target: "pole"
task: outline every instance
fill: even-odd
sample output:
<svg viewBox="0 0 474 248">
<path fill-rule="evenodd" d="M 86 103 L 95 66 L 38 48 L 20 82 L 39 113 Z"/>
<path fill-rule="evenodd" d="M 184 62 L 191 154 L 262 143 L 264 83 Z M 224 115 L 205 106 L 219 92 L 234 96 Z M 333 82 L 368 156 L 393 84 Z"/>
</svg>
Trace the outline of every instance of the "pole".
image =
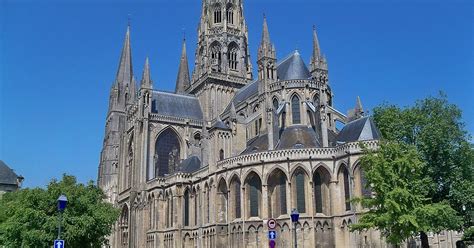
<svg viewBox="0 0 474 248">
<path fill-rule="evenodd" d="M 297 224 L 296 226 L 297 222 L 294 222 L 294 236 L 295 248 L 297 248 L 297 234 L 296 230 L 297 226 Z"/>
<path fill-rule="evenodd" d="M 61 231 L 61 227 L 62 213 L 63 212 L 59 211 L 59 215 L 58 228 L 58 240 L 60 240 Z"/>
</svg>

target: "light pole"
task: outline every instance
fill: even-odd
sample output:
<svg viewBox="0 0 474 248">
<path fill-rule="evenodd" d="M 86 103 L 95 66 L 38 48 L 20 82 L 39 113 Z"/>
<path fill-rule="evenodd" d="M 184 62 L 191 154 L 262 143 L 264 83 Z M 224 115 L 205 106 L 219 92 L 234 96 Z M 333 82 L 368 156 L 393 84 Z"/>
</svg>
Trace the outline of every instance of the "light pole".
<svg viewBox="0 0 474 248">
<path fill-rule="evenodd" d="M 297 210 L 298 209 L 293 209 L 290 216 L 291 216 L 291 219 L 294 224 L 294 238 L 295 248 L 297 248 L 297 239 L 296 226 L 299 219 L 299 214 Z"/>
<path fill-rule="evenodd" d="M 61 227 L 62 213 L 66 207 L 68 201 L 66 196 L 65 195 L 61 195 L 57 200 L 57 205 L 59 213 L 58 230 L 58 240 L 60 240 L 61 232 Z"/>
</svg>

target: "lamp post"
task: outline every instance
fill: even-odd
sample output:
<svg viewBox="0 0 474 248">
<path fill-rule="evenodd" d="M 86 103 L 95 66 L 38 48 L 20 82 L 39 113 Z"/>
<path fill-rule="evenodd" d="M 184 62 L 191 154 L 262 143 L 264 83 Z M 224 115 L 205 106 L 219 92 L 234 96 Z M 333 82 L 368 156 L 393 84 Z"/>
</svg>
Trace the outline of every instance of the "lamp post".
<svg viewBox="0 0 474 248">
<path fill-rule="evenodd" d="M 290 216 L 291 216 L 291 219 L 294 224 L 294 238 L 295 248 L 297 248 L 297 239 L 296 226 L 299 219 L 299 214 L 297 210 L 298 209 L 293 209 Z"/>
<path fill-rule="evenodd" d="M 58 231 L 58 240 L 60 240 L 61 231 L 61 227 L 62 213 L 66 207 L 68 201 L 66 196 L 65 195 L 61 195 L 57 200 L 57 205 L 59 213 Z"/>
</svg>

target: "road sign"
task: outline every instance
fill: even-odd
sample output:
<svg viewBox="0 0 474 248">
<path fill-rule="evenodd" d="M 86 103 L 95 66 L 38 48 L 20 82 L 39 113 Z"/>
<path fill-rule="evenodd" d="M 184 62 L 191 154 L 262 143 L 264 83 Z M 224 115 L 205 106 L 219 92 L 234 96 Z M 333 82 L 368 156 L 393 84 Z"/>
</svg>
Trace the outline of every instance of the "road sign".
<svg viewBox="0 0 474 248">
<path fill-rule="evenodd" d="M 270 240 L 269 243 L 269 247 L 271 248 L 275 248 L 276 244 L 275 240 Z"/>
<path fill-rule="evenodd" d="M 62 248 L 66 247 L 64 245 L 64 240 L 55 240 L 54 243 L 54 248 Z"/>
<path fill-rule="evenodd" d="M 276 231 L 272 230 L 271 229 L 268 233 L 268 236 L 270 240 L 272 240 L 276 239 L 277 235 Z"/>
<path fill-rule="evenodd" d="M 275 229 L 277 223 L 275 219 L 269 219 L 267 223 L 268 228 L 271 229 Z"/>
</svg>

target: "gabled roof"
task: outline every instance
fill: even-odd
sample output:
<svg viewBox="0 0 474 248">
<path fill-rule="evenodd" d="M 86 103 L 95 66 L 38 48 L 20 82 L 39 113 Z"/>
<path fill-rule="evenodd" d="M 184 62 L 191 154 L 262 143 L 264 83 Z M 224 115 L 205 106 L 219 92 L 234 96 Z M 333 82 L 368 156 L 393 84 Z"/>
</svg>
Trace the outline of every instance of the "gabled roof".
<svg viewBox="0 0 474 248">
<path fill-rule="evenodd" d="M 337 136 L 337 142 L 349 142 L 358 141 L 371 140 L 380 139 L 381 135 L 375 124 L 372 119 L 373 118 L 368 117 L 365 117 L 352 121 L 345 125 L 343 129 L 342 129 Z"/>
<path fill-rule="evenodd" d="M 167 116 L 185 118 L 197 120 L 203 120 L 203 114 L 198 98 L 193 96 L 187 95 L 182 95 L 171 93 L 159 91 L 153 91 L 152 102 L 152 112 Z"/>
<path fill-rule="evenodd" d="M 278 80 L 284 80 L 303 79 L 307 79 L 311 77 L 311 74 L 309 70 L 300 55 L 298 51 L 294 51 L 294 52 L 277 64 L 277 72 Z"/>
<path fill-rule="evenodd" d="M 15 185 L 17 185 L 19 176 L 10 168 L 2 161 L 0 159 L 0 184 Z"/>
</svg>

